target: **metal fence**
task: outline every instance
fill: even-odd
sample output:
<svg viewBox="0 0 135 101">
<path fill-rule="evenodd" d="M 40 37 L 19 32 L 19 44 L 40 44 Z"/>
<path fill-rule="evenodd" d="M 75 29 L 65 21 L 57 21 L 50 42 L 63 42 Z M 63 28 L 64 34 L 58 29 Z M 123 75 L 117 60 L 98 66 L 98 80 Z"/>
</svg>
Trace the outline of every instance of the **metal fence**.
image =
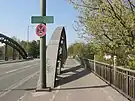
<svg viewBox="0 0 135 101">
<path fill-rule="evenodd" d="M 92 72 L 93 71 L 96 74 L 101 78 L 114 87 L 120 92 L 131 100 L 135 101 L 135 70 L 126 69 L 121 67 L 117 67 L 117 65 L 115 69 L 114 70 L 114 66 L 104 63 L 88 59 L 80 58 L 76 59 L 79 61 L 80 61 L 83 66 L 87 68 L 90 68 Z"/>
</svg>

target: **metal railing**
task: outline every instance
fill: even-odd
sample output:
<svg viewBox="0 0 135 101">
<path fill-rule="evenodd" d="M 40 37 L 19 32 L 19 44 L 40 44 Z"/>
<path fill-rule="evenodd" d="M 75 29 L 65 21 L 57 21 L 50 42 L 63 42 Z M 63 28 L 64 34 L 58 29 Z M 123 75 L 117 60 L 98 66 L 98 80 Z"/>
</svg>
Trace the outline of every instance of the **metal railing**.
<svg viewBox="0 0 135 101">
<path fill-rule="evenodd" d="M 115 68 L 116 71 L 114 71 L 114 66 L 104 63 L 88 59 L 80 58 L 76 59 L 79 60 L 84 67 L 86 68 L 90 68 L 91 70 L 92 71 L 101 78 L 115 88 L 121 93 L 129 99 L 133 101 L 135 101 L 135 70 L 126 69 L 121 67 L 116 66 L 116 70 Z"/>
</svg>

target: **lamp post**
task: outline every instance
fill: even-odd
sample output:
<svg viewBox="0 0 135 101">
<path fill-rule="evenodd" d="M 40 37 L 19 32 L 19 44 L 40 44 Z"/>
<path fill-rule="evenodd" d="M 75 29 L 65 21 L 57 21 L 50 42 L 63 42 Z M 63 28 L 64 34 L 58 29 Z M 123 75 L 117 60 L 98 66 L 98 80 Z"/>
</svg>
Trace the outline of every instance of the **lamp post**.
<svg viewBox="0 0 135 101">
<path fill-rule="evenodd" d="M 28 50 L 29 38 L 29 31 L 30 27 L 35 27 L 32 25 L 28 25 L 27 30 L 27 53 L 28 55 Z"/>
</svg>

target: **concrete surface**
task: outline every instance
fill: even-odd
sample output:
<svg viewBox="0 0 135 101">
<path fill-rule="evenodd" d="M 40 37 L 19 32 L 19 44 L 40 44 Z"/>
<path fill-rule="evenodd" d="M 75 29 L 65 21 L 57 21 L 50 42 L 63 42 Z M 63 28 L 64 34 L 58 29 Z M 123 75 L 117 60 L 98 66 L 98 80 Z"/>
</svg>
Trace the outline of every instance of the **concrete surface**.
<svg viewBox="0 0 135 101">
<path fill-rule="evenodd" d="M 63 70 L 63 74 L 59 76 L 60 81 L 58 82 L 58 86 L 50 92 L 34 92 L 29 91 L 22 96 L 20 101 L 130 101 L 127 99 L 122 95 L 104 82 L 88 70 L 89 69 L 81 68 L 79 65 L 76 61 L 72 59 L 68 59 L 65 67 Z"/>
</svg>

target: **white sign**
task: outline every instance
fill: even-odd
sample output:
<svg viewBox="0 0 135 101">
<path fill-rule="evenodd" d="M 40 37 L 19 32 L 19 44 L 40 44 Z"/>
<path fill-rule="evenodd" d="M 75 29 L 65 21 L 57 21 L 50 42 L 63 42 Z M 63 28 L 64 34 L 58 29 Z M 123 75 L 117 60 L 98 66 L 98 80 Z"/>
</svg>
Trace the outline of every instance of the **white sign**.
<svg viewBox="0 0 135 101">
<path fill-rule="evenodd" d="M 106 60 L 111 59 L 111 55 L 106 55 L 106 53 L 104 57 Z"/>
</svg>

